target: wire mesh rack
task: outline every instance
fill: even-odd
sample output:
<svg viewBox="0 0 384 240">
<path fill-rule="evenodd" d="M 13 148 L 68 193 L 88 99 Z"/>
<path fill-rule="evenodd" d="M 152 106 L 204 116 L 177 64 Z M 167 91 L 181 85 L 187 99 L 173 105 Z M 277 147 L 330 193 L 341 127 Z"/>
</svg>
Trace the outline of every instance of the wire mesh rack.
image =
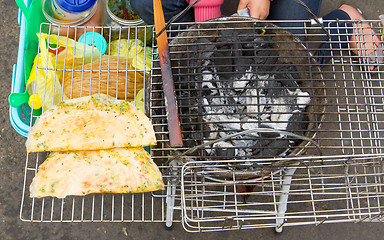
<svg viewBox="0 0 384 240">
<path fill-rule="evenodd" d="M 42 23 L 39 38 L 39 55 L 36 59 L 34 78 L 41 82 L 32 85 L 33 91 L 41 95 L 42 106 L 49 106 L 66 99 L 98 94 L 105 94 L 112 98 L 123 99 L 131 102 L 137 106 L 139 101 L 136 97 L 142 88 L 144 89 L 151 71 L 152 39 L 152 26 L 121 27 L 115 28 L 62 26 Z M 21 220 L 35 222 L 161 222 L 165 221 L 165 213 L 161 211 L 165 208 L 165 198 L 149 193 L 127 195 L 111 194 L 104 194 L 81 197 L 69 197 L 64 199 L 46 198 L 29 198 L 29 186 L 38 170 L 38 166 L 46 159 L 46 153 L 28 153 L 26 161 L 23 194 L 20 215 Z M 90 49 L 83 44 L 71 40 L 85 32 L 98 32 L 107 40 L 108 49 L 106 54 L 101 57 L 99 51 L 94 48 Z M 29 121 L 29 125 L 40 117 L 30 111 L 28 118 L 34 121 Z M 144 61 L 149 55 L 149 64 Z M 38 86 L 42 86 L 39 93 Z M 160 166 L 163 172 L 165 168 Z"/>
<path fill-rule="evenodd" d="M 187 231 L 215 231 L 256 228 L 274 227 L 277 231 L 281 231 L 283 226 L 296 226 L 300 225 L 345 222 L 381 222 L 383 217 L 382 212 L 383 208 L 382 204 L 383 198 L 382 186 L 383 186 L 382 155 L 346 155 L 330 157 L 302 157 L 301 163 L 286 164 L 283 168 L 269 168 L 270 173 L 269 177 L 250 179 L 238 179 L 232 171 L 232 178 L 220 179 L 215 176 L 222 172 L 229 172 L 228 166 L 248 165 L 256 161 L 261 164 L 267 160 L 241 161 L 225 161 L 216 166 L 216 170 L 202 166 L 200 162 L 190 162 L 183 167 L 181 183 L 183 224 Z M 295 161 L 297 159 L 285 159 Z"/>
<path fill-rule="evenodd" d="M 118 92 L 109 88 L 114 73 L 123 75 L 125 85 L 115 84 L 115 90 L 122 90 L 123 94 L 121 98 L 135 102 L 135 96 L 143 87 L 146 110 L 154 126 L 158 143 L 151 151 L 152 157 L 162 171 L 167 190 L 140 194 L 96 194 L 80 197 L 30 199 L 28 188 L 40 164 L 45 160 L 45 154 L 27 154 L 20 218 L 24 221 L 43 222 L 166 222 L 167 227 L 180 220 L 187 231 L 215 231 L 273 227 L 280 232 L 283 226 L 345 222 L 382 221 L 382 169 L 383 89 L 383 66 L 379 64 L 373 72 L 365 57 L 357 57 L 345 38 L 347 29 L 358 33 L 368 24 L 377 33 L 364 31 L 364 41 L 358 38 L 352 39 L 359 49 L 364 42 L 377 41 L 371 37 L 382 32 L 383 26 L 379 21 L 335 21 L 323 23 L 330 35 L 330 40 L 322 28 L 307 21 L 297 28 L 303 31 L 295 37 L 286 32 L 294 29 L 276 27 L 277 22 L 226 19 L 215 22 L 173 24 L 168 32 L 174 79 L 185 148 L 169 148 L 166 108 L 162 93 L 161 74 L 159 63 L 156 57 L 156 46 L 147 36 L 150 26 L 118 28 L 93 28 L 105 37 L 109 46 L 116 39 L 120 50 L 123 39 L 139 39 L 147 46 L 152 46 L 152 68 L 142 69 L 125 67 L 113 69 L 109 50 L 104 69 L 100 64 L 88 70 L 84 67 L 54 68 L 36 66 L 43 71 L 68 72 L 73 76 L 66 79 L 59 76 L 56 80 L 64 87 L 66 81 L 72 82 L 70 92 L 74 91 L 73 74 L 80 74 L 81 86 L 86 86 L 79 95 L 103 93 L 119 99 Z M 197 145 L 257 127 L 273 131 L 266 133 L 261 130 L 255 133 L 242 135 L 223 145 L 209 144 L 180 158 L 179 162 L 172 161 L 173 157 Z M 251 75 L 247 63 L 237 63 L 234 59 L 249 60 L 252 67 L 261 64 L 269 68 L 257 70 L 259 74 Z M 240 44 L 242 50 L 248 44 L 249 51 L 239 55 L 231 46 Z M 72 30 L 58 33 L 66 38 L 71 31 L 85 30 L 80 27 L 66 27 Z M 41 31 L 53 33 L 53 25 L 43 23 Z M 103 92 L 100 77 L 106 73 L 106 92 Z M 213 55 L 204 56 L 205 47 L 214 47 Z M 129 72 L 135 75 L 134 87 L 129 87 Z M 272 95 L 273 90 L 283 90 L 286 101 L 280 101 L 280 91 Z M 289 130 L 290 122 L 300 123 L 299 129 Z M 303 115 L 298 120 L 290 119 L 294 112 Z M 227 36 L 228 31 L 238 35 L 241 39 Z M 66 99 L 64 90 L 59 93 L 59 100 Z M 94 79 L 100 88 L 91 90 Z M 127 89 L 134 91 L 131 100 L 128 96 Z M 261 38 L 259 42 L 250 40 L 250 36 Z M 229 111 L 225 110 L 228 106 L 240 108 Z M 96 72 L 89 78 L 85 77 L 87 72 Z M 237 102 L 227 102 L 234 95 Z M 225 61 L 213 63 L 212 58 Z M 209 112 L 207 108 L 224 111 Z M 370 46 L 366 45 L 361 50 L 369 50 Z M 219 85 L 221 82 L 232 83 L 228 85 Z M 245 122 L 253 125 L 247 129 Z M 286 135 L 287 130 L 296 134 Z M 39 118 L 31 113 L 30 118 Z M 251 48 L 263 45 L 257 50 Z M 278 82 L 278 85 L 265 85 Z M 241 127 L 227 126 L 235 124 Z M 253 90 L 246 93 L 244 89 Z"/>
</svg>

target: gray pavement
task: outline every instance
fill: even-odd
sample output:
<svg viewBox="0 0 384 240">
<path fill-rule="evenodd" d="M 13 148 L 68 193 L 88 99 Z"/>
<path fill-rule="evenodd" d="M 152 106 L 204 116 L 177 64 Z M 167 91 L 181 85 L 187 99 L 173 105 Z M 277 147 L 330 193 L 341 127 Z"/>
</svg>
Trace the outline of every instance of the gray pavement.
<svg viewBox="0 0 384 240">
<path fill-rule="evenodd" d="M 25 139 L 14 130 L 9 121 L 9 105 L 7 99 L 11 88 L 12 68 L 17 58 L 19 31 L 17 20 L 18 8 L 13 0 L 0 0 L 0 71 L 1 75 L 0 94 L 0 143 L 0 239 L 203 239 L 269 239 L 273 238 L 280 239 L 384 239 L 384 225 L 379 223 L 339 224 L 325 224 L 318 226 L 302 226 L 285 228 L 282 234 L 277 234 L 271 229 L 261 229 L 227 232 L 194 234 L 185 232 L 180 224 L 175 224 L 172 230 L 166 230 L 163 223 L 30 223 L 22 222 L 19 218 L 20 203 L 21 199 L 26 155 Z M 384 0 L 356 0 L 349 2 L 360 6 L 369 19 L 377 19 L 380 14 L 384 14 Z M 342 1 L 334 0 L 323 0 L 323 14 L 339 6 Z M 228 12 L 236 8 L 236 0 L 225 0 L 228 4 L 224 10 Z M 122 230 L 126 228 L 126 235 Z"/>
</svg>

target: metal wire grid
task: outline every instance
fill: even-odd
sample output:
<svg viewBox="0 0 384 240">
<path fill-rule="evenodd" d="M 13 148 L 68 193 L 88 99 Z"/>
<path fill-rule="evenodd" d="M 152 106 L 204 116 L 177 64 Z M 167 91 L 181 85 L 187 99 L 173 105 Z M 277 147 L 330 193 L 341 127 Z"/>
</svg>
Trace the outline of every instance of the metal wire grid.
<svg viewBox="0 0 384 240">
<path fill-rule="evenodd" d="M 25 173 L 20 213 L 20 220 L 34 222 L 165 222 L 165 198 L 155 196 L 151 193 L 131 194 L 98 194 L 81 197 L 68 197 L 64 199 L 48 198 L 29 198 L 29 187 L 38 170 L 38 166 L 46 159 L 46 153 L 29 153 L 26 158 Z M 48 65 L 37 64 L 36 70 L 45 73 L 43 105 L 48 100 L 54 102 L 55 97 L 62 100 L 66 97 L 73 98 L 74 80 L 76 74 L 81 77 L 80 92 L 80 96 L 86 96 L 90 94 L 98 94 L 103 92 L 113 98 L 125 99 L 134 102 L 137 100 L 128 99 L 128 90 L 135 96 L 140 90 L 139 86 L 145 89 L 147 79 L 150 74 L 150 66 L 145 65 L 145 69 L 131 68 L 127 65 L 119 65 L 119 61 L 128 57 L 128 52 L 117 52 L 121 57 L 112 63 L 111 49 L 106 50 L 107 61 L 101 63 L 101 58 L 99 58 L 95 51 L 91 51 L 91 63 L 96 63 L 96 67 L 85 68 L 87 59 L 81 57 L 75 61 L 83 61 L 79 69 L 71 57 L 77 53 L 85 53 L 85 49 L 74 46 L 74 51 L 67 49 L 62 52 L 63 59 L 54 54 L 52 67 Z M 152 26 L 125 27 L 115 28 L 60 26 L 49 24 L 41 24 L 41 33 L 57 34 L 66 38 L 66 44 L 70 44 L 68 38 L 81 35 L 80 33 L 88 31 L 100 33 L 106 38 L 108 45 L 117 39 L 118 50 L 128 47 L 129 43 L 124 42 L 131 39 L 135 45 L 139 40 L 143 42 L 142 46 L 152 46 Z M 55 77 L 51 86 L 57 86 L 56 82 L 63 86 L 69 83 L 71 91 L 69 95 L 63 90 L 54 92 L 59 94 L 59 96 L 53 94 L 51 99 L 45 97 L 48 91 L 48 72 L 55 76 L 61 76 L 69 72 L 70 78 Z M 32 113 L 27 117 L 34 120 L 40 118 Z M 51 46 L 50 52 L 56 51 L 58 43 Z M 107 83 L 103 85 L 102 78 L 107 78 Z M 166 167 L 160 166 L 161 171 L 165 173 Z M 130 74 L 134 75 L 136 79 L 129 79 Z M 124 92 L 123 97 L 118 94 L 120 90 Z M 147 50 L 143 47 L 142 57 Z M 97 86 L 96 90 L 92 88 L 92 84 Z M 138 62 L 136 58 L 129 61 Z M 59 65 L 58 62 L 64 62 L 64 65 Z M 118 82 L 113 86 L 112 81 Z M 37 61 L 44 61 L 40 57 Z M 47 41 L 52 42 L 49 36 Z M 142 82 L 139 82 L 139 74 Z M 43 41 L 41 37 L 38 41 Z M 42 51 L 39 47 L 38 52 Z"/>
<path fill-rule="evenodd" d="M 354 54 L 352 48 L 345 46 L 346 41 L 341 38 L 347 28 L 362 33 L 362 25 L 358 22 L 349 21 L 344 22 L 336 21 L 324 26 L 328 29 L 345 30 L 330 34 L 340 37 L 338 41 L 333 40 L 328 49 L 330 62 L 320 65 L 307 66 L 309 70 L 320 66 L 323 78 L 318 80 L 323 80 L 326 97 L 324 116 L 313 139 L 320 144 L 323 154 L 327 156 L 325 161 L 317 157 L 294 158 L 304 162 L 299 165 L 285 166 L 274 170 L 270 177 L 250 181 L 258 182 L 254 190 L 241 193 L 236 188 L 244 183 L 235 174 L 224 181 L 208 177 L 209 172 L 218 175 L 228 172 L 228 166 L 221 161 L 215 165 L 208 165 L 209 158 L 203 163 L 195 161 L 202 157 L 197 154 L 189 157 L 189 162 L 183 166 L 181 187 L 182 199 L 182 219 L 184 227 L 187 231 L 214 231 L 268 227 L 274 227 L 279 231 L 285 226 L 338 222 L 381 221 L 382 211 L 380 203 L 382 194 L 381 183 L 382 172 L 380 155 L 372 158 L 371 154 L 382 154 L 383 104 L 383 67 L 379 65 L 375 71 L 368 71 L 369 65 L 364 57 L 359 57 Z M 161 93 L 160 71 L 155 59 L 152 78 L 150 99 L 151 117 L 154 121 L 155 128 L 159 136 L 159 145 L 153 150 L 154 158 L 164 162 L 175 154 L 168 144 L 165 108 Z M 321 29 L 306 22 L 302 42 L 311 53 L 316 57 L 321 45 L 330 41 L 321 39 L 325 34 Z M 363 21 L 378 33 L 382 31 L 382 24 L 377 21 Z M 247 165 L 261 160 L 248 159 L 242 160 L 238 159 L 232 163 Z M 173 32 L 170 30 L 170 42 L 171 56 L 178 46 L 173 45 Z M 308 148 L 307 155 L 319 155 L 312 145 Z M 175 31 L 189 31 L 186 25 L 180 24 Z M 373 36 L 374 32 L 364 32 L 364 41 Z M 289 190 L 289 182 L 292 174 L 294 178 L 292 184 L 293 194 Z M 309 87 L 311 98 L 320 97 Z M 363 50 L 362 43 L 362 39 L 356 39 L 357 46 Z M 244 195 L 251 195 L 249 202 L 242 202 Z M 278 162 L 286 159 L 277 157 L 268 161 Z M 178 84 L 180 73 L 174 75 L 176 85 Z M 289 199 L 283 201 L 278 198 L 285 195 Z M 203 23 L 197 31 L 205 29 Z M 314 110 L 313 114 L 322 114 Z M 346 26 L 346 22 L 352 24 Z M 302 205 L 307 207 L 302 209 Z"/>
<path fill-rule="evenodd" d="M 317 131 L 315 140 L 319 143 L 328 155 L 370 153 L 381 153 L 381 130 L 382 108 L 380 104 L 382 100 L 382 73 L 380 67 L 376 73 L 367 72 L 360 66 L 364 65 L 364 59 L 353 57 L 348 49 L 345 51 L 334 51 L 330 65 L 322 69 L 325 79 L 328 103 L 326 113 L 326 119 L 321 129 Z M 62 200 L 48 198 L 40 199 L 29 199 L 28 187 L 37 170 L 38 165 L 46 158 L 41 154 L 28 154 L 26 160 L 25 177 L 21 207 L 20 218 L 25 221 L 52 222 L 95 222 L 99 221 L 103 222 L 166 221 L 166 191 L 153 193 L 125 195 L 117 194 L 108 194 L 92 195 L 84 197 L 68 197 Z M 165 114 L 154 115 L 153 109 L 164 109 L 163 105 L 153 104 L 162 99 L 154 99 L 156 92 L 156 80 L 152 80 L 160 77 L 160 71 L 157 60 L 155 58 L 150 86 L 149 104 L 150 112 L 157 134 L 159 145 L 152 151 L 154 160 L 160 165 L 174 154 L 167 144 Z M 188 164 L 184 169 L 182 177 L 183 185 L 177 185 L 175 206 L 171 211 L 175 211 L 173 221 L 180 221 L 181 208 L 184 215 L 182 219 L 190 224 L 187 219 L 192 219 L 193 224 L 198 222 L 198 227 L 192 224 L 191 230 L 206 230 L 200 222 L 211 222 L 205 218 L 195 218 L 195 215 L 189 215 L 185 212 L 195 199 L 188 195 L 195 188 L 201 180 L 190 175 L 201 177 L 196 171 L 188 172 L 190 165 Z M 276 187 L 257 191 L 261 195 L 277 195 L 279 189 L 276 181 L 284 175 L 285 171 L 281 171 L 276 174 L 276 179 L 269 180 L 270 183 L 276 182 Z M 173 177 L 169 173 L 169 167 L 165 164 L 160 167 L 163 173 L 165 184 Z M 272 226 L 277 227 L 276 223 L 265 224 L 255 223 L 247 228 Z M 226 196 L 226 191 L 233 197 L 238 195 L 227 190 L 218 190 L 217 195 Z M 380 158 L 367 157 L 366 161 L 374 164 L 379 162 Z M 332 164 L 326 165 L 332 161 L 327 161 L 324 167 L 333 170 L 340 169 Z M 229 214 L 226 218 L 225 226 L 234 225 Z M 373 188 L 368 188 L 374 196 L 380 197 L 380 192 Z M 306 36 L 310 36 L 309 32 L 319 28 L 306 26 Z M 309 176 L 304 173 L 302 178 L 310 182 L 313 175 Z M 237 222 L 236 229 L 243 228 L 248 225 Z M 305 217 L 305 214 L 297 214 L 292 219 L 299 219 Z M 368 21 L 373 26 L 381 26 L 378 22 Z M 170 30 L 170 40 L 174 39 L 174 30 Z M 372 219 L 372 214 L 367 217 L 359 218 L 368 221 Z M 175 25 L 178 30 L 184 29 L 185 25 Z M 121 34 L 133 28 L 118 30 Z M 179 197 L 183 194 L 187 195 L 181 202 Z M 283 219 L 283 217 L 266 217 L 270 219 Z M 374 168 L 378 177 L 380 173 L 379 168 Z M 197 210 L 192 208 L 192 211 L 204 211 L 204 207 Z M 205 197 L 202 202 L 206 204 L 209 200 Z M 318 223 L 317 219 L 306 223 Z M 100 31 L 111 31 L 111 29 L 104 28 Z M 303 200 L 312 204 L 314 200 Z M 345 217 L 339 221 L 350 221 Z M 303 41 L 305 45 L 309 46 L 310 42 Z M 320 208 L 316 208 L 313 212 L 318 213 Z M 352 211 L 351 218 L 355 215 L 356 211 Z M 323 32 L 312 36 L 322 36 Z M 293 209 L 289 203 L 288 210 Z M 197 187 L 208 187 L 203 184 Z M 305 223 L 298 221 L 297 225 Z M 223 212 L 219 212 L 219 219 Z M 109 43 L 112 38 L 107 38 Z M 313 153 L 311 148 L 308 153 Z M 307 188 L 302 192 L 308 192 Z M 200 198 L 197 194 L 194 198 Z M 351 199 L 356 196 L 352 194 Z M 60 69 L 51 69 L 56 71 Z"/>
<path fill-rule="evenodd" d="M 314 78 L 315 81 L 319 80 L 324 82 L 324 86 L 322 85 L 303 87 L 305 91 L 309 92 L 311 98 L 321 99 L 323 92 L 315 91 L 324 88 L 327 102 L 318 104 L 315 102 L 308 105 L 315 108 L 311 113 L 315 115 L 321 115 L 321 107 L 325 106 L 324 119 L 316 124 L 322 124 L 316 131 L 315 141 L 317 141 L 328 155 L 381 153 L 383 109 L 382 66 L 378 66 L 376 71 L 365 71 L 369 65 L 363 57 L 357 57 L 350 47 L 340 46 L 346 42 L 340 40 L 333 43 L 328 50 L 330 61 L 321 65 L 313 64 L 309 60 L 302 72 Z M 159 146 L 153 151 L 161 153 L 162 157 L 168 158 L 173 155 L 167 143 L 166 112 L 161 90 L 161 77 L 158 63 L 155 59 L 150 90 L 151 117 L 154 121 L 155 128 L 159 134 Z M 308 52 L 317 53 L 320 44 L 329 42 L 325 40 L 316 40 L 325 35 L 318 27 L 305 26 L 305 31 L 302 42 L 307 47 Z M 364 21 L 378 33 L 382 31 L 382 24 L 378 21 Z M 176 85 L 185 80 L 183 76 L 190 74 L 176 73 L 174 76 Z M 336 22 L 331 28 L 348 28 L 341 22 Z M 170 37 L 171 55 L 173 48 L 178 48 L 171 43 L 175 38 Z M 315 75 L 317 66 L 321 67 L 321 75 Z M 186 118 L 185 124 L 190 124 L 188 120 L 192 115 L 182 116 Z M 186 65 L 178 68 L 174 66 L 178 72 L 183 67 L 189 67 Z M 179 107 L 188 106 L 179 101 Z M 312 151 L 313 145 L 309 151 L 313 154 L 318 154 Z M 181 23 L 178 28 L 186 28 Z M 361 47 L 361 41 L 356 40 Z M 321 117 L 314 117 L 315 121 Z M 177 29 L 174 31 L 187 31 Z M 292 48 L 289 52 L 295 52 Z M 203 23 L 201 28 L 205 28 Z M 352 23 L 354 21 L 345 21 Z"/>
<path fill-rule="evenodd" d="M 164 222 L 166 205 L 165 198 L 161 197 L 157 197 L 150 193 L 128 194 L 94 194 L 81 197 L 69 196 L 64 199 L 50 198 L 30 198 L 28 189 L 31 182 L 37 171 L 38 167 L 45 159 L 45 154 L 29 153 L 26 159 L 28 159 L 25 172 L 24 184 L 20 215 L 21 220 L 31 222 Z M 164 167 L 159 168 L 164 171 Z"/>
<path fill-rule="evenodd" d="M 176 89 L 176 95 L 179 101 L 180 118 L 183 131 L 186 149 L 204 141 L 194 138 L 193 134 L 198 134 L 202 135 L 209 132 L 204 126 L 205 125 L 203 118 L 209 115 L 212 118 L 218 115 L 217 113 L 203 113 L 201 109 L 194 111 L 200 105 L 204 105 L 201 97 L 208 88 L 194 85 L 202 85 L 205 80 L 194 80 L 197 78 L 205 78 L 206 74 L 199 71 L 199 67 L 203 68 L 203 64 L 195 67 L 193 62 L 196 58 L 192 49 L 189 50 L 182 48 L 186 45 L 192 48 L 197 44 L 191 42 L 188 30 L 180 30 L 188 33 L 183 36 L 171 39 L 171 55 L 174 55 L 173 63 Z M 309 135 L 316 134 L 316 129 L 320 127 L 322 115 L 325 105 L 325 91 L 323 78 L 321 72 L 316 64 L 310 63 L 312 59 L 305 48 L 299 42 L 292 42 L 293 37 L 288 40 L 281 40 L 287 37 L 291 37 L 288 32 L 280 33 L 277 45 L 281 44 L 292 49 L 283 49 L 280 53 L 278 49 L 266 50 L 272 51 L 271 55 L 265 58 L 277 58 L 287 61 L 274 64 L 265 64 L 269 67 L 273 65 L 286 67 L 288 64 L 292 65 L 291 61 L 295 62 L 298 68 L 296 73 L 301 75 L 302 89 L 307 92 L 313 101 L 309 105 L 312 110 L 309 116 L 312 125 L 307 128 Z M 154 152 L 168 150 L 167 145 L 166 113 L 164 102 L 162 95 L 161 77 L 155 62 L 153 76 L 153 80 L 150 86 L 150 103 L 151 115 L 157 132 L 162 133 L 159 140 L 161 144 L 162 148 L 156 148 Z M 220 96 L 211 96 L 207 101 L 213 99 L 217 99 L 221 100 L 229 97 L 228 93 L 239 90 L 239 87 L 235 88 L 231 87 L 212 86 L 209 90 L 220 92 Z M 217 32 L 221 29 L 228 29 L 225 27 L 205 30 L 203 23 L 201 28 L 191 30 L 192 37 L 194 33 L 204 32 L 202 36 L 209 36 L 211 30 L 214 36 L 218 37 Z M 259 86 L 247 86 L 247 89 L 251 89 L 256 91 L 255 95 L 245 96 L 244 99 L 254 98 L 260 103 L 262 98 L 259 94 Z M 253 103 L 254 108 L 250 113 L 254 115 L 262 115 L 262 112 L 258 109 L 258 104 Z M 241 120 L 224 119 L 223 122 L 237 124 L 241 123 Z M 223 101 L 212 107 L 217 109 L 224 108 L 227 104 Z M 287 120 L 272 120 L 268 123 L 287 123 Z M 227 103 L 230 107 L 240 105 L 244 108 L 244 103 Z M 288 103 L 282 103 L 278 104 L 272 103 L 271 106 L 281 106 L 285 107 L 289 105 Z M 249 30 L 249 27 L 242 26 L 231 30 Z M 272 87 L 269 88 L 276 91 L 285 87 L 283 86 Z M 239 114 L 235 111 L 227 114 L 231 117 Z M 201 152 L 194 156 L 206 158 Z M 230 74 L 236 74 L 232 70 L 223 70 Z M 279 111 L 276 112 L 283 115 L 289 115 L 289 113 Z M 260 120 L 256 119 L 251 123 L 264 123 Z M 220 130 L 215 129 L 210 131 L 221 134 Z M 213 84 L 221 82 L 216 79 L 211 81 Z M 181 57 L 180 63 L 175 58 L 176 56 Z M 215 137 L 209 136 L 204 139 L 215 139 Z M 297 120 L 306 124 L 308 120 Z M 292 69 L 286 70 L 285 69 L 280 72 L 288 72 Z M 171 156 L 171 152 L 162 155 Z M 229 69 L 231 65 L 224 65 Z M 267 79 L 265 82 L 274 82 Z M 304 148 L 301 145 L 299 152 Z M 212 122 L 217 122 L 220 120 L 212 120 Z M 232 155 L 228 157 L 241 157 Z M 261 30 L 262 26 L 255 29 Z M 273 26 L 268 30 L 273 31 Z M 284 81 L 287 79 L 275 79 Z M 292 95 L 286 98 L 292 99 Z M 238 82 L 245 82 L 243 79 Z M 263 48 L 260 52 L 264 52 Z M 273 72 L 277 70 L 269 70 Z M 181 28 L 186 27 L 181 25 Z"/>
<path fill-rule="evenodd" d="M 278 229 L 287 226 L 344 222 L 381 222 L 383 218 L 383 173 L 382 156 L 374 155 L 343 155 L 345 156 L 322 157 L 303 157 L 300 164 L 296 162 L 297 158 L 289 159 L 296 163 L 291 165 L 287 164 L 283 169 L 267 168 L 271 171 L 269 177 L 250 179 L 238 179 L 234 173 L 232 178 L 222 179 L 215 177 L 222 171 L 228 172 L 228 166 L 237 166 L 246 165 L 254 161 L 224 161 L 215 166 L 218 170 L 214 171 L 200 162 L 192 162 L 185 164 L 182 170 L 182 178 L 181 182 L 182 192 L 183 226 L 188 231 L 218 231 L 273 227 Z M 270 162 L 270 158 L 261 160 L 254 160 L 264 168 L 263 163 Z M 243 191 L 248 186 L 251 190 Z"/>
</svg>

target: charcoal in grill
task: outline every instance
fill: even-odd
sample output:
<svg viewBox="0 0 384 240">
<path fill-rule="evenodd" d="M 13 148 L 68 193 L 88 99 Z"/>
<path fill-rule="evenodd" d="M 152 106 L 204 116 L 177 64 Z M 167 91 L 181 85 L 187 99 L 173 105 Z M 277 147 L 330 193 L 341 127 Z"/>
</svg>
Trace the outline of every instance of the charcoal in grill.
<svg viewBox="0 0 384 240">
<path fill-rule="evenodd" d="M 281 123 L 287 130 L 313 139 L 320 126 L 323 116 L 325 101 L 325 92 L 321 72 L 316 62 L 303 45 L 295 37 L 284 30 L 273 25 L 246 18 L 224 18 L 196 24 L 180 33 L 170 44 L 171 56 L 175 85 L 184 140 L 184 147 L 189 148 L 226 135 L 244 130 L 244 119 L 253 119 L 257 126 L 271 128 L 272 123 Z M 274 138 L 261 133 L 254 133 L 232 139 L 232 146 L 225 141 L 192 153 L 197 159 L 219 160 L 270 157 L 285 155 L 293 156 L 301 154 L 306 151 L 310 143 L 277 134 Z M 269 122 L 261 122 L 262 115 L 278 104 L 274 103 L 270 104 L 261 103 L 260 93 L 266 98 L 286 96 L 285 102 L 279 105 L 292 106 L 291 121 L 274 120 Z M 290 97 L 296 91 L 306 92 L 310 99 L 309 103 L 303 106 L 297 103 L 298 96 Z M 217 112 L 221 112 L 222 118 L 218 117 L 216 113 L 207 113 L 207 108 L 217 108 Z M 214 104 L 218 98 L 221 102 Z M 260 110 L 256 108 L 265 108 Z"/>
</svg>

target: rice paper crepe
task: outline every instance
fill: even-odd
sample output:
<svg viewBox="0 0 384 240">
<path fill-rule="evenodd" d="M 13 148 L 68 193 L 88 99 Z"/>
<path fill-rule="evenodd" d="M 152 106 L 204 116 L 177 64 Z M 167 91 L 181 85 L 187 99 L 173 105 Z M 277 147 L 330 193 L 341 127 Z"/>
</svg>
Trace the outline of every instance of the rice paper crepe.
<svg viewBox="0 0 384 240">
<path fill-rule="evenodd" d="M 139 147 L 157 144 L 154 131 L 152 124 L 145 114 L 129 102 L 122 100 L 114 100 L 101 97 L 88 96 L 64 101 L 45 112 L 41 116 L 36 122 L 28 134 L 26 144 L 27 152 L 56 151 L 91 150 L 107 149 L 119 147 Z"/>
<path fill-rule="evenodd" d="M 30 197 L 50 197 L 64 198 L 70 195 L 84 195 L 94 193 L 132 193 L 153 191 L 165 189 L 161 173 L 147 151 L 142 148 L 115 148 L 115 149 L 91 151 L 61 152 L 54 152 L 40 165 L 39 169 L 30 186 Z"/>
</svg>

